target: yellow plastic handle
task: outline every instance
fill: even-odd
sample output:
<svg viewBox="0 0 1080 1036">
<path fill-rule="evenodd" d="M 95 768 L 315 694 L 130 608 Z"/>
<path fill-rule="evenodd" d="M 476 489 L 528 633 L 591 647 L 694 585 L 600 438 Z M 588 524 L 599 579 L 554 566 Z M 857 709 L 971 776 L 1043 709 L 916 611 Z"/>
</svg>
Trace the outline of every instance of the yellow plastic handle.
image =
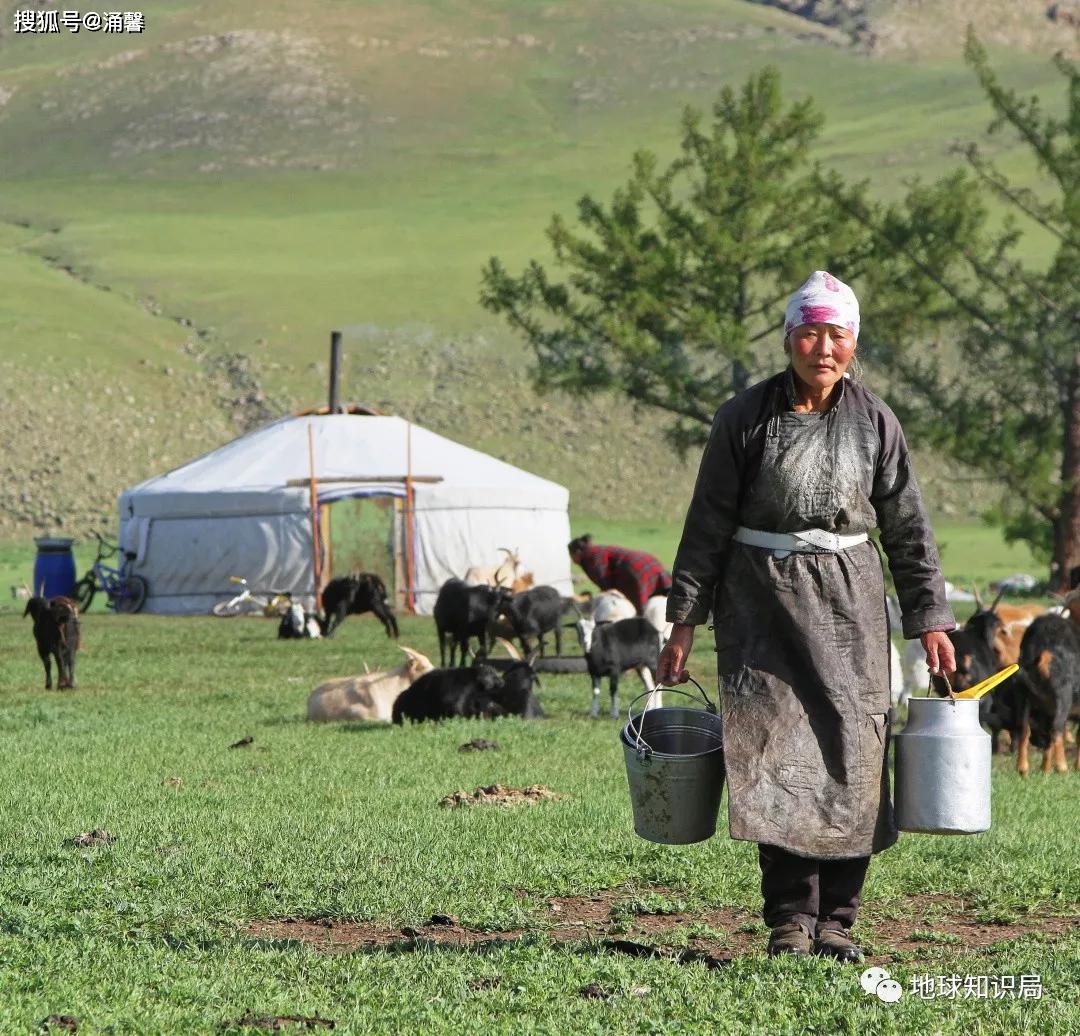
<svg viewBox="0 0 1080 1036">
<path fill-rule="evenodd" d="M 243 577 L 235 576 L 230 576 L 229 579 L 230 583 L 241 584 L 245 582 L 245 580 Z"/>
<path fill-rule="evenodd" d="M 962 692 L 956 694 L 956 698 L 965 700 L 978 699 L 1017 672 L 1020 667 L 1016 664 L 1012 664 L 999 672 L 982 681 L 978 684 Z"/>
</svg>

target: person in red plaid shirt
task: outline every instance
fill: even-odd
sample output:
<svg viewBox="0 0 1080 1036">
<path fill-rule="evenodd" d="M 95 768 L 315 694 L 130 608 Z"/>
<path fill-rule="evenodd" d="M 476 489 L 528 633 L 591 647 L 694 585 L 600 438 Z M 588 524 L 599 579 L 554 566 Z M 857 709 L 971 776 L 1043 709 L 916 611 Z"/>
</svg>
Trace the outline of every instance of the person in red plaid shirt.
<svg viewBox="0 0 1080 1036">
<path fill-rule="evenodd" d="M 641 615 L 649 598 L 656 595 L 668 595 L 672 585 L 671 575 L 657 558 L 647 553 L 609 545 L 593 545 L 590 533 L 571 540 L 568 546 L 571 560 L 580 566 L 593 582 L 602 590 L 619 590 L 630 600 Z"/>
</svg>

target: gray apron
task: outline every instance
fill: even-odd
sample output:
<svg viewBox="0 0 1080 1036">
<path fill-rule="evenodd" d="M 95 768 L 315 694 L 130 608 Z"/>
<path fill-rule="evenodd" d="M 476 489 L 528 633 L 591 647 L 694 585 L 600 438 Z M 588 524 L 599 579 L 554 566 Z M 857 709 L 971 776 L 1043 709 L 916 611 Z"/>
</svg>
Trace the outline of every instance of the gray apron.
<svg viewBox="0 0 1080 1036">
<path fill-rule="evenodd" d="M 775 554 L 772 550 L 731 542 L 713 605 L 732 837 L 775 845 L 806 857 L 847 858 L 870 855 L 894 843 L 897 836 L 889 790 L 887 759 L 889 691 L 889 648 L 881 560 L 869 541 L 839 552 Z M 876 445 L 860 422 L 838 419 L 836 408 L 826 414 L 777 413 L 769 424 L 759 472 L 739 508 L 743 526 L 778 533 L 813 527 L 844 533 L 865 531 L 850 526 L 848 516 L 862 513 L 873 477 Z"/>
</svg>

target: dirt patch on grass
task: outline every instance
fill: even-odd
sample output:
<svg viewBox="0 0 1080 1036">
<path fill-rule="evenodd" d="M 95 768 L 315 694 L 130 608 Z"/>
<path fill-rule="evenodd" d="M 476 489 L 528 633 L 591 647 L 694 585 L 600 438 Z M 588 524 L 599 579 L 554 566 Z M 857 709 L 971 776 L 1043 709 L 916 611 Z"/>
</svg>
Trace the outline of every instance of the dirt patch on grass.
<svg viewBox="0 0 1080 1036">
<path fill-rule="evenodd" d="M 534 785 L 521 789 L 504 786 L 500 784 L 495 784 L 478 788 L 471 793 L 460 790 L 440 800 L 440 805 L 447 808 L 454 808 L 462 806 L 494 805 L 500 806 L 530 805 L 541 801 L 559 799 L 561 796 L 542 785 Z"/>
<path fill-rule="evenodd" d="M 507 944 L 541 932 L 558 944 L 581 944 L 631 956 L 660 958 L 717 968 L 742 955 L 764 952 L 765 930 L 757 913 L 741 906 L 672 911 L 663 905 L 651 909 L 648 897 L 678 899 L 676 891 L 654 886 L 631 896 L 623 889 L 602 890 L 591 895 L 545 898 L 543 913 L 534 927 L 492 931 L 466 926 L 450 915 L 437 914 L 418 927 L 325 918 L 281 918 L 252 922 L 243 933 L 258 940 L 300 942 L 326 953 L 387 951 L 406 952 L 432 945 L 468 949 Z M 866 948 L 869 963 L 892 962 L 900 955 L 931 956 L 942 952 L 983 949 L 1005 940 L 1034 936 L 1054 940 L 1080 931 L 1080 918 L 1034 913 L 1005 921 L 979 920 L 974 909 L 955 897 L 930 895 L 913 897 L 866 912 L 857 925 L 856 937 Z"/>
<path fill-rule="evenodd" d="M 279 1032 L 301 1030 L 333 1030 L 336 1026 L 336 1021 L 319 1017 L 293 1016 L 261 1015 L 250 1014 L 227 1024 L 223 1027 L 226 1031 L 236 1029 L 253 1029 L 272 1032 Z"/>
<path fill-rule="evenodd" d="M 1080 931 L 1080 916 L 1063 916 L 1046 914 L 1036 910 L 1025 914 L 999 918 L 980 918 L 977 910 L 960 898 L 938 895 L 913 896 L 897 904 L 886 904 L 866 911 L 857 927 L 870 936 L 863 940 L 883 952 L 867 954 L 870 961 L 890 960 L 900 953 L 928 955 L 945 950 L 981 950 L 1003 941 L 1036 935 L 1045 939 L 1056 940 Z"/>
</svg>

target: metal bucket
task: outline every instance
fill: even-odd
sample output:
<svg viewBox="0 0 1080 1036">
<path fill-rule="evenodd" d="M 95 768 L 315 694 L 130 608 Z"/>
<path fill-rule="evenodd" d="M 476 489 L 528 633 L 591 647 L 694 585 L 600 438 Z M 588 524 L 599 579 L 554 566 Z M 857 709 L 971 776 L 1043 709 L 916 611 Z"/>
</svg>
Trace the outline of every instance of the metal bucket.
<svg viewBox="0 0 1080 1036">
<path fill-rule="evenodd" d="M 648 840 L 663 844 L 689 844 L 705 840 L 714 835 L 725 775 L 720 720 L 715 707 L 698 684 L 694 681 L 704 700 L 705 709 L 684 707 L 647 708 L 637 715 L 632 714 L 635 703 L 662 688 L 638 696 L 630 705 L 628 721 L 621 734 L 636 834 Z M 675 692 L 697 700 L 694 696 L 676 688 L 663 688 L 664 693 Z"/>
<path fill-rule="evenodd" d="M 970 834 L 988 830 L 991 825 L 991 740 L 979 724 L 979 701 L 921 697 L 909 699 L 908 724 L 895 737 L 896 820 L 901 831 L 941 834 Z"/>
</svg>

